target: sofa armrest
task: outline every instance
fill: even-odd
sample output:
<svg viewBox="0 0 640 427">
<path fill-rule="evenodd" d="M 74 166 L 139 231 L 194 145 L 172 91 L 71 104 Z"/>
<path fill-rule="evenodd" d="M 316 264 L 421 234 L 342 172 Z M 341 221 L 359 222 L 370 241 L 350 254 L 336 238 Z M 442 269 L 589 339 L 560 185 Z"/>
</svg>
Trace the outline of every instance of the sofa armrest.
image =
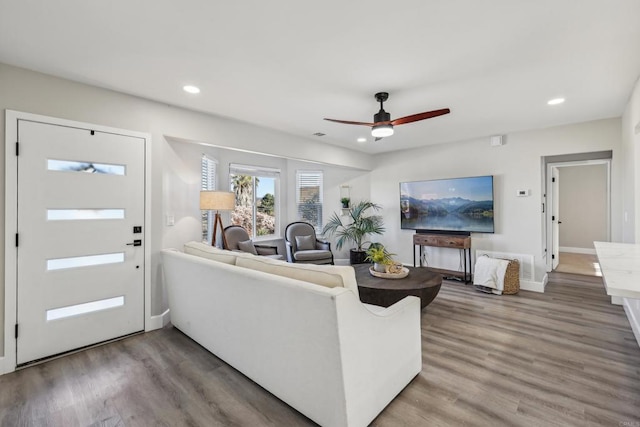
<svg viewBox="0 0 640 427">
<path fill-rule="evenodd" d="M 292 263 L 294 262 L 293 253 L 293 246 L 292 242 L 285 240 L 286 253 L 288 262 Z"/>
<path fill-rule="evenodd" d="M 348 405 L 347 412 L 354 425 L 368 425 L 375 417 L 422 369 L 421 324 L 420 299 L 414 296 L 408 296 L 388 307 L 374 313 L 361 304 L 360 310 L 347 309 L 338 311 L 342 361 L 345 378 L 345 392 Z M 339 301 L 357 297 L 352 295 L 340 295 Z"/>
<path fill-rule="evenodd" d="M 258 254 L 261 255 L 276 255 L 278 254 L 278 250 L 277 246 L 263 245 L 254 245 Z"/>
<path fill-rule="evenodd" d="M 330 251 L 330 242 L 317 239 L 316 240 L 316 247 L 317 249 L 326 250 Z"/>
</svg>

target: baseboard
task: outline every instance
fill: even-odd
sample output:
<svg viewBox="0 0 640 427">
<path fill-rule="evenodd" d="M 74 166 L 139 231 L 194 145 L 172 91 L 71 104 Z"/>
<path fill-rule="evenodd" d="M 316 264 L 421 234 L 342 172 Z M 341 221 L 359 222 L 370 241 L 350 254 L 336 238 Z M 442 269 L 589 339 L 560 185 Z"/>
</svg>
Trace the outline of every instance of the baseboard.
<svg viewBox="0 0 640 427">
<path fill-rule="evenodd" d="M 524 280 L 520 279 L 520 289 L 523 290 L 541 293 L 544 293 L 547 281 L 547 275 L 545 274 L 544 280 L 541 282 L 537 282 Z"/>
<path fill-rule="evenodd" d="M 160 315 L 151 316 L 149 323 L 145 328 L 145 331 L 150 331 L 162 328 L 168 324 L 170 320 L 170 311 L 168 308 L 165 312 Z"/>
<path fill-rule="evenodd" d="M 611 304 L 614 305 L 618 305 L 622 306 L 624 302 L 624 299 L 621 297 L 615 296 L 611 296 Z"/>
<path fill-rule="evenodd" d="M 640 346 L 640 312 L 634 311 L 629 302 L 627 298 L 623 298 L 623 306 L 631 326 L 634 335 L 639 346 Z"/>
<path fill-rule="evenodd" d="M 566 247 L 559 247 L 559 251 L 561 252 L 572 253 L 585 254 L 596 255 L 596 252 L 594 248 L 586 248 Z"/>
<path fill-rule="evenodd" d="M 7 366 L 9 365 L 9 359 L 4 356 L 3 356 L 1 357 L 0 358 L 0 375 L 3 375 L 15 371 L 15 365 L 11 366 Z"/>
<path fill-rule="evenodd" d="M 350 260 L 348 259 L 334 259 L 334 264 L 337 265 L 350 265 Z"/>
</svg>

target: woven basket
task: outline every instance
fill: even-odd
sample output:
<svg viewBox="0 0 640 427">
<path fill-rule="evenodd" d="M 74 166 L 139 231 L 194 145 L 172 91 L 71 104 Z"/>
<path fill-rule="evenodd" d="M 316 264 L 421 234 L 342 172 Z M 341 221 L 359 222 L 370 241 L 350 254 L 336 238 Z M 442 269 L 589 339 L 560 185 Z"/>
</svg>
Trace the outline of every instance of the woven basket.
<svg viewBox="0 0 640 427">
<path fill-rule="evenodd" d="M 519 282 L 520 266 L 519 261 L 514 259 L 510 259 L 507 267 L 504 278 L 504 285 L 503 294 L 509 295 L 518 293 L 520 289 L 520 280 Z"/>
</svg>

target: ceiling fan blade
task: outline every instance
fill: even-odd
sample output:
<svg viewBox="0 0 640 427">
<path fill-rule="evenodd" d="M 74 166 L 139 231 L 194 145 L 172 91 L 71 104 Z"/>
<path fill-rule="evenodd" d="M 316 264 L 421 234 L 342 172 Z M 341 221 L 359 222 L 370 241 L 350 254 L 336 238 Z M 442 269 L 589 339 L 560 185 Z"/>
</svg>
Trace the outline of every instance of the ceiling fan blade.
<svg viewBox="0 0 640 427">
<path fill-rule="evenodd" d="M 343 124 L 362 125 L 371 127 L 375 125 L 374 123 L 361 122 L 351 121 L 340 120 L 334 119 L 324 118 L 324 120 Z"/>
<path fill-rule="evenodd" d="M 391 121 L 392 126 L 410 123 L 439 116 L 444 115 L 450 113 L 450 109 L 446 108 L 445 109 L 435 110 L 416 114 L 396 119 Z"/>
</svg>

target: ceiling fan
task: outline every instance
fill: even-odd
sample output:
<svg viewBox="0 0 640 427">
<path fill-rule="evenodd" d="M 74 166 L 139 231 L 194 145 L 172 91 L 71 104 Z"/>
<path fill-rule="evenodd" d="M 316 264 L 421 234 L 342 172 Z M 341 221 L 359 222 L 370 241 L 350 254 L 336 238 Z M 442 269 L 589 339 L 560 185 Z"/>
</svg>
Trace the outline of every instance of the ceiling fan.
<svg viewBox="0 0 640 427">
<path fill-rule="evenodd" d="M 393 127 L 396 125 L 406 124 L 435 117 L 450 113 L 450 109 L 447 108 L 415 114 L 392 120 L 390 118 L 390 114 L 385 111 L 382 104 L 388 99 L 389 94 L 386 92 L 380 92 L 375 94 L 375 98 L 380 104 L 380 111 L 374 115 L 373 123 L 350 121 L 341 120 L 326 118 L 324 120 L 345 124 L 361 125 L 368 126 L 372 128 L 371 134 L 376 140 L 393 135 L 394 131 Z"/>
</svg>

